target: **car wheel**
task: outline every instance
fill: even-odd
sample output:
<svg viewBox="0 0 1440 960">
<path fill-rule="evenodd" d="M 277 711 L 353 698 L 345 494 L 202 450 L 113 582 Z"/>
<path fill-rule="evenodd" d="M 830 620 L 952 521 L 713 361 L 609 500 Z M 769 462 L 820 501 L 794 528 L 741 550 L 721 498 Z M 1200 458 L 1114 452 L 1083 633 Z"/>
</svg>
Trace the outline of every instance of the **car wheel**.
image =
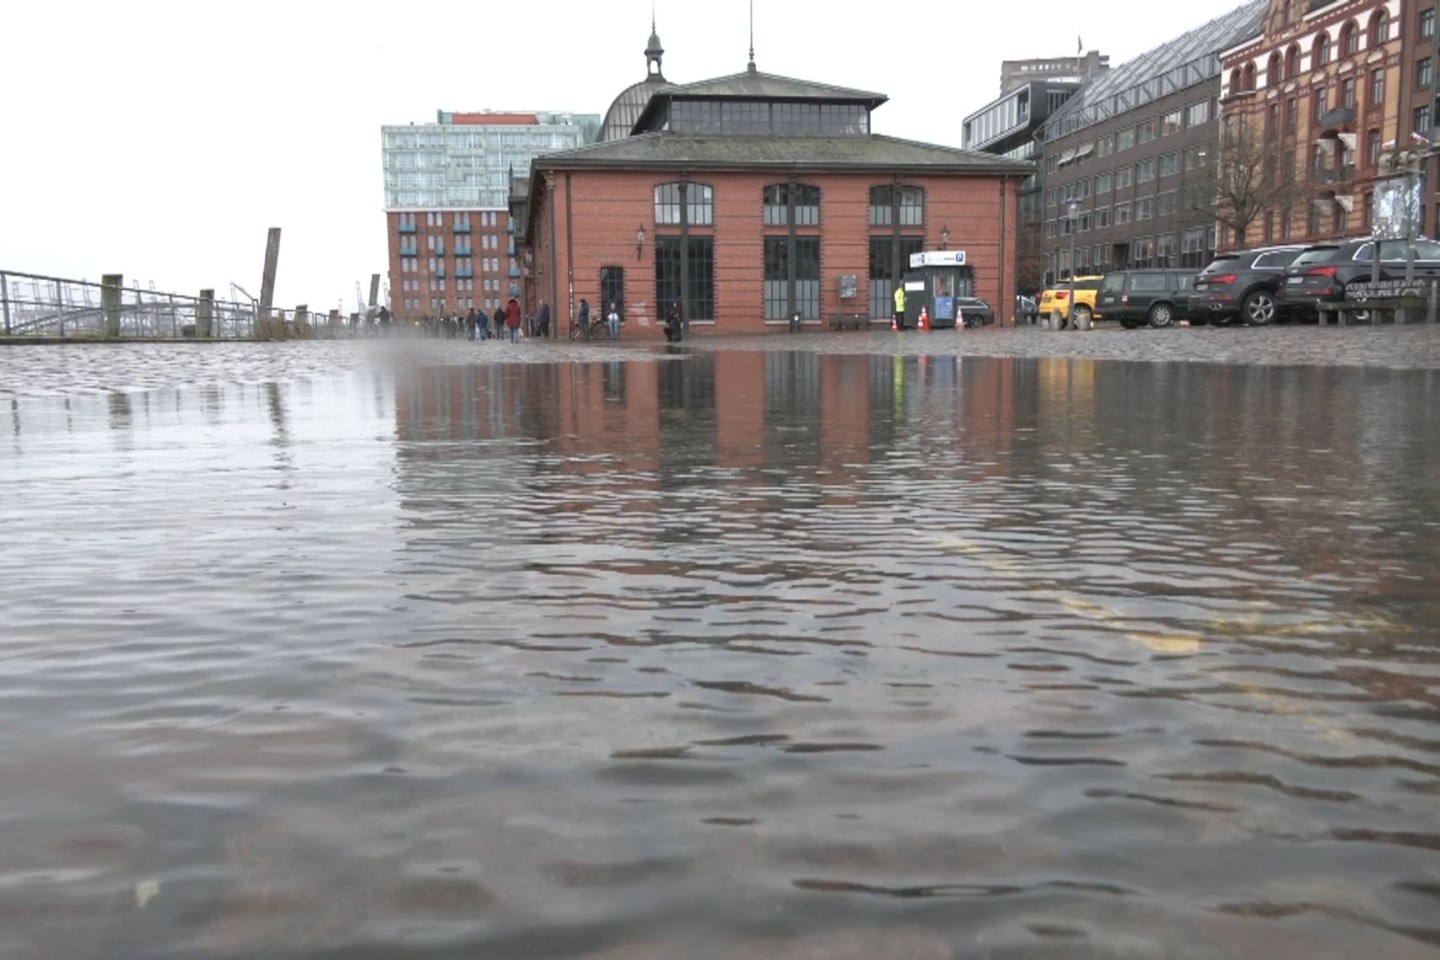
<svg viewBox="0 0 1440 960">
<path fill-rule="evenodd" d="M 1147 318 L 1149 325 L 1155 328 L 1163 328 L 1171 326 L 1174 321 L 1173 309 L 1170 304 L 1158 303 L 1150 308 Z"/>
<path fill-rule="evenodd" d="M 1265 290 L 1258 290 L 1247 295 L 1242 304 L 1241 312 L 1246 324 L 1256 326 L 1269 325 L 1276 317 L 1276 305 L 1273 296 Z"/>
<path fill-rule="evenodd" d="M 1092 316 L 1090 308 L 1082 305 L 1077 305 L 1074 309 L 1074 321 L 1078 328 L 1083 329 L 1090 327 Z"/>
</svg>

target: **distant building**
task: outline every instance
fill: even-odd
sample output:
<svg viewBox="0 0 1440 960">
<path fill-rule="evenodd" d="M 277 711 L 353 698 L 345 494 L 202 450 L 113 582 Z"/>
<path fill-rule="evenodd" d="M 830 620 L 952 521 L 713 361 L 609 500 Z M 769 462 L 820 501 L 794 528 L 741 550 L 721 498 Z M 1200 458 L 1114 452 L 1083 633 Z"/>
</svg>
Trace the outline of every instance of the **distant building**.
<svg viewBox="0 0 1440 960">
<path fill-rule="evenodd" d="M 1212 258 L 1215 247 L 1215 209 L 1219 100 L 1221 92 L 1221 53 L 1259 35 L 1268 0 L 1250 1 L 1116 68 L 1105 71 L 1075 93 L 1046 123 L 1044 133 L 1044 221 L 1041 241 L 1054 277 L 1115 268 L 1169 266 L 1201 267 Z"/>
<path fill-rule="evenodd" d="M 1092 50 L 1076 56 L 1066 57 L 1005 61 L 1001 65 L 1000 93 L 1002 97 L 1023 85 L 1038 80 L 1067 81 L 1078 83 L 1088 82 L 1109 68 L 1109 56 Z"/>
<path fill-rule="evenodd" d="M 602 122 L 597 115 L 529 111 L 458 113 L 439 111 L 435 123 L 382 127 L 382 154 L 388 245 L 390 305 L 393 313 L 401 319 L 468 311 L 471 307 L 493 311 L 502 301 L 522 292 L 507 209 L 511 170 L 526 171 L 535 156 L 593 142 Z"/>
<path fill-rule="evenodd" d="M 1073 80 L 1035 80 L 1019 84 L 994 101 L 966 117 L 963 123 L 964 148 L 1037 164 L 1034 172 L 1021 183 L 1014 214 L 1018 291 L 1033 292 L 1042 282 L 1047 266 L 1039 240 L 1043 211 L 1044 170 L 1039 164 L 1044 123 L 1082 84 Z"/>
</svg>

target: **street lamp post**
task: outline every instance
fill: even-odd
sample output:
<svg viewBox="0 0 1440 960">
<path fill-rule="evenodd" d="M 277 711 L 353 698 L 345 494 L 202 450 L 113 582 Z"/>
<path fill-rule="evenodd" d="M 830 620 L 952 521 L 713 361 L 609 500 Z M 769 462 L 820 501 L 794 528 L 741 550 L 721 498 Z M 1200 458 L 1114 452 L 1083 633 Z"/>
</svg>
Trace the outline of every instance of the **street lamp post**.
<svg viewBox="0 0 1440 960">
<path fill-rule="evenodd" d="M 1067 302 L 1067 308 L 1066 325 L 1068 329 L 1074 329 L 1075 317 L 1075 281 L 1076 243 L 1075 239 L 1079 205 L 1077 201 L 1071 201 L 1067 206 L 1067 220 L 1069 224 L 1070 240 L 1069 275 L 1069 294 Z"/>
</svg>

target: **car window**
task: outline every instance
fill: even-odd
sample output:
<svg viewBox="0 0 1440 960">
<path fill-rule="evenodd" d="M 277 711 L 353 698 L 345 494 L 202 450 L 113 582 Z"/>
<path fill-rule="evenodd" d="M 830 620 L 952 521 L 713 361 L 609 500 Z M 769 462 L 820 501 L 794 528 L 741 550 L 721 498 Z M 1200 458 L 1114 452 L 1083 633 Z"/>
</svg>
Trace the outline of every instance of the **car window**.
<svg viewBox="0 0 1440 960">
<path fill-rule="evenodd" d="M 1373 244 L 1365 243 L 1358 247 L 1352 256 L 1352 259 L 1358 261 L 1372 261 L 1374 254 Z"/>
<path fill-rule="evenodd" d="M 1123 290 L 1125 275 L 1120 273 L 1106 275 L 1101 282 L 1100 291 L 1108 293 L 1117 293 Z"/>
<path fill-rule="evenodd" d="M 1225 256 L 1223 257 L 1218 257 L 1203 269 L 1202 273 L 1221 273 L 1226 271 L 1236 269 L 1240 258 L 1233 256 Z"/>
<path fill-rule="evenodd" d="M 1417 240 L 1412 244 L 1415 247 L 1417 259 L 1432 260 L 1440 260 L 1440 242 L 1425 240 Z"/>
<path fill-rule="evenodd" d="M 1291 263 L 1291 267 L 1301 266 L 1307 264 L 1326 262 L 1332 259 L 1338 252 L 1339 247 L 1315 247 L 1306 249 Z"/>
<path fill-rule="evenodd" d="M 1190 290 L 1194 280 L 1194 275 L 1186 273 L 1184 274 L 1169 274 L 1170 290 Z"/>
<path fill-rule="evenodd" d="M 1156 274 L 1136 274 L 1131 277 L 1130 289 L 1135 292 L 1159 292 L 1166 289 L 1164 275 Z"/>
<path fill-rule="evenodd" d="M 1093 278 L 1084 280 L 1077 280 L 1075 285 L 1076 291 L 1094 291 L 1098 290 L 1101 282 L 1101 278 Z"/>
<path fill-rule="evenodd" d="M 1254 268 L 1282 268 L 1291 264 L 1296 258 L 1300 251 L 1294 250 L 1276 251 L 1263 254 L 1255 259 Z"/>
</svg>

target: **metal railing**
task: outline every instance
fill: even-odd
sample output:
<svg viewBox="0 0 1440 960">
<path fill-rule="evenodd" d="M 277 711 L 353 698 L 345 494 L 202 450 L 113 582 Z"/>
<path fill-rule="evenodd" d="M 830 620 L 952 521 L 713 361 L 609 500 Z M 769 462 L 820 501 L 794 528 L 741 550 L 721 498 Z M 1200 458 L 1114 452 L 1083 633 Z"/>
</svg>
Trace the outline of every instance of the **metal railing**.
<svg viewBox="0 0 1440 960">
<path fill-rule="evenodd" d="M 199 337 L 236 339 L 256 337 L 257 303 L 214 299 L 64 278 L 5 271 L 0 271 L 0 332 L 9 337 L 97 339 L 175 339 Z M 272 311 L 283 322 L 283 311 Z"/>
</svg>

